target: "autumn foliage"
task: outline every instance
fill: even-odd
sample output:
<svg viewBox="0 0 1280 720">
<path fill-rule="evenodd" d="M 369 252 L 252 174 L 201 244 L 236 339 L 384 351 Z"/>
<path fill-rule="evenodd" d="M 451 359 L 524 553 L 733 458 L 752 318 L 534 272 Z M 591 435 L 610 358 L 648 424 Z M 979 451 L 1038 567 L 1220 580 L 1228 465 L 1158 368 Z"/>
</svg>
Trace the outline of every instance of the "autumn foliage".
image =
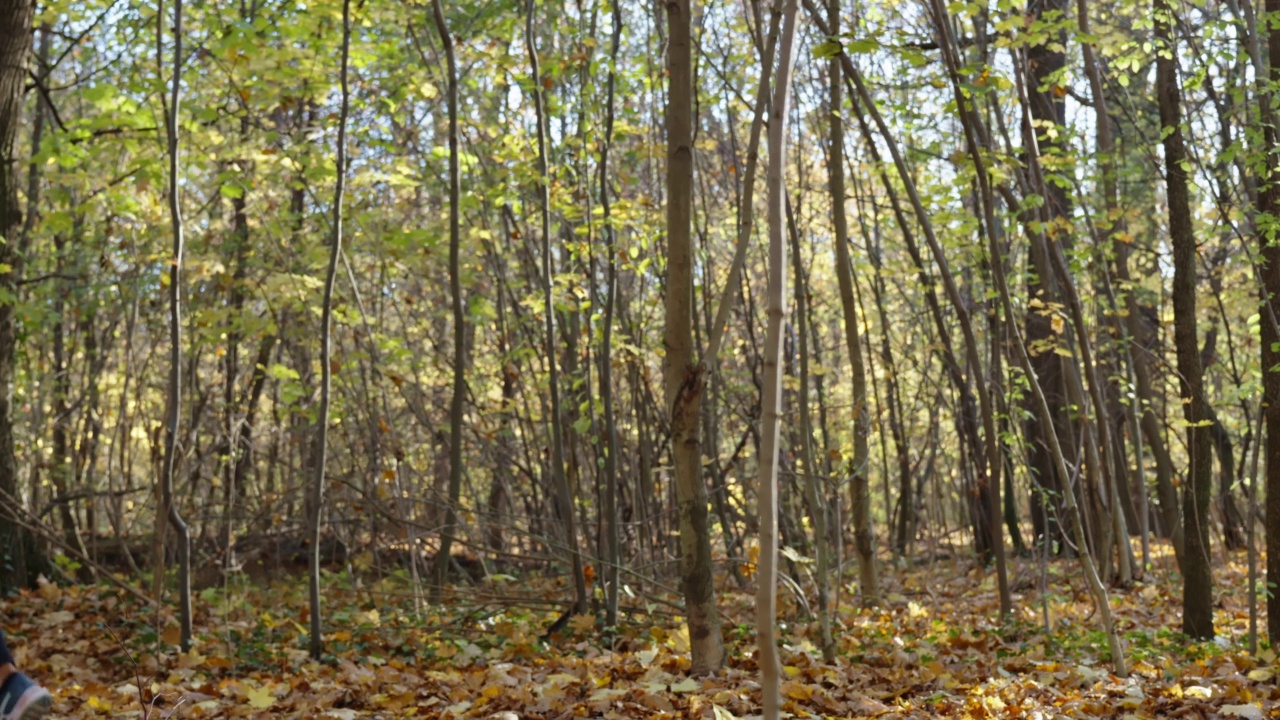
<svg viewBox="0 0 1280 720">
<path fill-rule="evenodd" d="M 541 636 L 556 614 L 543 598 L 564 598 L 565 588 L 556 580 L 492 581 L 477 589 L 453 587 L 447 603 L 416 612 L 407 585 L 393 579 L 365 586 L 334 574 L 326 579 L 334 626 L 326 639 L 332 655 L 319 664 L 308 660 L 302 583 L 205 590 L 196 607 L 197 646 L 188 655 L 176 651 L 177 627 L 169 606 L 158 611 L 116 586 L 43 586 L 3 602 L 3 610 L 20 664 L 56 692 L 56 717 L 247 718 L 700 718 L 726 720 L 760 713 L 750 593 L 722 594 L 729 667 L 716 677 L 689 677 L 688 638 L 662 598 L 624 602 L 620 628 L 600 628 L 595 615 L 575 615 L 560 634 Z M 1180 600 L 1168 592 L 1171 559 L 1166 555 L 1149 580 L 1112 593 L 1114 609 L 1133 663 L 1132 677 L 1122 680 L 1109 674 L 1105 641 L 1092 626 L 1089 594 L 1069 560 L 1048 566 L 1049 597 L 1040 595 L 1040 564 L 1026 557 L 1015 561 L 1016 620 L 1001 628 L 993 575 L 976 571 L 968 561 L 923 559 L 909 570 L 887 573 L 883 605 L 863 611 L 843 597 L 836 618 L 837 663 L 823 664 L 804 599 L 782 590 L 781 605 L 784 710 L 800 717 L 1140 717 L 1266 717 L 1277 705 L 1275 652 L 1265 650 L 1253 658 L 1241 649 L 1247 620 L 1240 556 L 1223 561 L 1216 621 L 1223 633 L 1216 643 L 1186 645 L 1175 632 Z M 1042 613 L 1046 607 L 1053 633 L 1045 635 Z"/>
</svg>

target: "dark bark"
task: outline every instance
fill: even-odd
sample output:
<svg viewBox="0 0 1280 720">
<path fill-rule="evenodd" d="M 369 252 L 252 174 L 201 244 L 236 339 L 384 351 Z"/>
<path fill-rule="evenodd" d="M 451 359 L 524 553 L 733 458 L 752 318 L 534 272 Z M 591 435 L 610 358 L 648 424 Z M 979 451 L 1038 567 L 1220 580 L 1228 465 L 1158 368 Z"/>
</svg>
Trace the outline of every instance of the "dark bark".
<svg viewBox="0 0 1280 720">
<path fill-rule="evenodd" d="M 1265 232 L 1258 235 L 1262 261 L 1263 305 L 1261 331 L 1261 366 L 1263 373 L 1263 407 L 1265 430 L 1266 580 L 1272 591 L 1267 593 L 1268 635 L 1273 646 L 1280 643 L 1280 593 L 1273 590 L 1280 586 L 1280 334 L 1275 319 L 1280 316 L 1280 238 Z M 1260 211 L 1268 216 L 1273 224 L 1280 215 L 1280 178 L 1275 175 L 1280 169 L 1275 165 L 1280 142 L 1270 93 L 1264 93 L 1260 104 L 1263 109 L 1264 143 L 1268 160 L 1264 176 L 1260 180 Z M 1280 79 L 1280 28 L 1268 22 L 1267 41 L 1271 85 L 1275 85 Z M 1270 17 L 1280 16 L 1280 0 L 1266 0 L 1265 9 Z"/>
<path fill-rule="evenodd" d="M 465 378 L 466 326 L 460 279 L 460 191 L 458 101 L 458 81 L 453 39 L 449 32 L 440 0 L 432 3 L 434 21 L 446 56 L 449 160 L 448 166 L 449 220 L 449 277 L 453 330 L 453 370 L 450 421 L 448 492 L 444 523 L 434 569 L 433 599 L 438 602 L 450 568 L 451 549 L 457 526 L 457 512 L 463 475 L 463 427 L 466 386 Z"/>
<path fill-rule="evenodd" d="M 1055 428 L 1042 427 L 1037 414 L 1033 412 L 1031 397 L 1023 401 L 1029 415 L 1025 430 L 1028 443 L 1028 469 L 1036 486 L 1032 493 L 1031 519 L 1038 543 L 1049 543 L 1058 553 L 1065 549 L 1063 530 L 1058 520 L 1066 515 L 1062 488 L 1056 478 L 1046 433 L 1055 431 L 1063 438 L 1072 437 L 1071 419 L 1067 416 L 1063 358 L 1052 349 L 1064 341 L 1053 328 L 1051 304 L 1061 302 L 1049 263 L 1044 237 L 1033 234 L 1028 259 L 1032 267 L 1027 286 L 1028 301 L 1034 309 L 1025 316 L 1026 339 L 1033 349 L 1031 357 L 1033 368 L 1045 392 Z M 1030 45 L 1025 53 L 1030 84 L 1027 89 L 1031 116 L 1038 121 L 1059 129 L 1065 122 L 1065 95 L 1055 92 L 1065 62 L 1066 30 L 1060 29 L 1042 42 Z M 1056 183 L 1047 183 L 1042 214 L 1049 219 L 1050 236 L 1056 235 L 1055 229 L 1073 213 L 1064 187 Z M 1049 22 L 1044 15 L 1066 13 L 1066 0 L 1030 0 L 1027 13 L 1043 22 Z M 1039 132 L 1039 151 L 1044 154 L 1060 152 L 1057 132 Z M 1069 465 L 1076 465 L 1073 442 L 1064 445 Z"/>
<path fill-rule="evenodd" d="M 23 262 L 15 243 L 0 243 L 0 295 L 10 299 L 0 302 L 0 493 L 4 496 L 0 500 L 11 511 L 0 515 L 0 589 L 8 591 L 29 585 L 34 579 L 27 573 L 35 563 L 28 563 L 27 554 L 35 549 L 33 538 L 20 524 L 21 515 L 15 514 L 22 503 L 15 450 L 13 397 L 16 366 L 17 323 L 15 306 Z M 19 197 L 18 163 L 15 148 L 18 131 L 23 122 L 24 89 L 32 46 L 32 20 L 34 3 L 29 0 L 5 0 L 0 7 L 0 237 L 16 238 L 24 222 Z"/>
<path fill-rule="evenodd" d="M 192 634 L 192 616 L 190 544 L 189 528 L 181 516 L 173 492 L 179 452 L 180 415 L 182 402 L 181 285 L 184 245 L 184 232 L 180 200 L 179 165 L 180 140 L 178 119 L 180 108 L 183 9 L 182 0 L 175 0 L 173 19 L 174 48 L 171 69 L 171 93 L 165 115 L 166 127 L 168 174 L 167 199 L 171 223 L 172 245 L 169 272 L 169 374 L 163 457 L 159 483 L 162 506 L 175 533 L 179 560 L 180 641 L 183 652 L 190 650 Z M 163 67 L 164 12 L 157 12 L 157 62 Z M 157 535 L 162 536 L 162 526 L 157 528 Z M 158 541 L 157 545 L 163 550 L 163 543 Z"/>
<path fill-rule="evenodd" d="M 1197 333 L 1196 304 L 1196 243 L 1191 218 L 1187 155 L 1182 127 L 1182 114 L 1175 45 L 1172 38 L 1173 12 L 1168 0 L 1154 0 L 1153 8 L 1157 61 L 1157 92 L 1163 141 L 1170 240 L 1173 252 L 1174 274 L 1172 292 L 1175 321 L 1175 346 L 1180 391 L 1186 423 L 1187 445 L 1190 457 L 1184 491 L 1185 555 L 1182 560 L 1183 579 L 1183 632 L 1193 639 L 1213 638 L 1212 573 L 1208 509 L 1211 501 L 1212 442 L 1208 404 L 1203 389 L 1203 377 Z"/>
</svg>

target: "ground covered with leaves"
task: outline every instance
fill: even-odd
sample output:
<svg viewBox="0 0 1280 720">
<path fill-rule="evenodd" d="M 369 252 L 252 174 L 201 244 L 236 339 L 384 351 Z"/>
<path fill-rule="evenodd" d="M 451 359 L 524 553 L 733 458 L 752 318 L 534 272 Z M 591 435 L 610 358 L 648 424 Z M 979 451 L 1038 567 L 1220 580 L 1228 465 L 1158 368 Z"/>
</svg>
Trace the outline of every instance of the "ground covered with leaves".
<svg viewBox="0 0 1280 720">
<path fill-rule="evenodd" d="M 728 589 L 722 597 L 729 657 L 727 669 L 716 677 L 688 677 L 687 639 L 668 598 L 632 599 L 619 629 L 601 628 L 593 616 L 576 616 L 556 636 L 543 637 L 565 592 L 552 581 L 498 580 L 456 590 L 439 605 L 417 603 L 400 579 L 361 583 L 334 575 L 327 589 L 329 659 L 315 663 L 306 657 L 306 603 L 301 584 L 207 590 L 198 600 L 196 648 L 178 653 L 176 624 L 168 607 L 158 611 L 117 586 L 48 586 L 3 602 L 4 623 L 21 666 L 55 692 L 55 718 L 490 718 L 502 720 L 590 717 L 730 720 L 760 713 L 750 592 Z M 806 601 L 791 593 L 784 596 L 785 710 L 797 717 L 1028 718 L 1280 717 L 1280 667 L 1272 650 L 1248 654 L 1245 560 L 1241 553 L 1217 564 L 1217 641 L 1187 645 L 1179 636 L 1179 580 L 1164 558 L 1144 581 L 1111 594 L 1133 673 L 1123 680 L 1110 672 L 1105 641 L 1073 561 L 1050 563 L 1047 595 L 1042 596 L 1040 566 L 1032 559 L 1015 561 L 1016 620 L 1001 626 L 992 576 L 950 560 L 886 568 L 886 594 L 881 607 L 864 611 L 844 588 L 837 617 L 838 662 L 824 665 Z M 1045 610 L 1054 632 L 1044 632 Z"/>
</svg>

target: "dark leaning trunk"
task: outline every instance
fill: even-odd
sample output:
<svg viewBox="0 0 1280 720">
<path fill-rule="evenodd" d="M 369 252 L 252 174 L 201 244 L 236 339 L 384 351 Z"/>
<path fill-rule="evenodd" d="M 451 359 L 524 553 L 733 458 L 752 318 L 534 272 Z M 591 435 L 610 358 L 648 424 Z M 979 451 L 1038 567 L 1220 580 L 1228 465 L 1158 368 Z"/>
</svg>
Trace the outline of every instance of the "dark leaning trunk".
<svg viewBox="0 0 1280 720">
<path fill-rule="evenodd" d="M 41 555 L 30 532 L 21 526 L 22 515 L 14 516 L 21 504 L 14 437 L 13 389 L 16 366 L 16 315 L 14 305 L 8 303 L 0 305 L 0 502 L 11 511 L 0 514 L 0 592 L 30 585 L 32 575 L 42 564 Z M 24 89 L 32 46 L 32 28 L 33 4 L 32 0 L 3 0 L 0 4 L 0 237 L 16 238 L 22 225 L 22 212 L 19 205 L 17 159 L 15 155 L 15 141 L 23 119 Z M 14 243 L 0 243 L 0 265 L 7 266 L 7 272 L 0 273 L 0 294 L 15 298 L 23 260 L 16 251 Z"/>
</svg>

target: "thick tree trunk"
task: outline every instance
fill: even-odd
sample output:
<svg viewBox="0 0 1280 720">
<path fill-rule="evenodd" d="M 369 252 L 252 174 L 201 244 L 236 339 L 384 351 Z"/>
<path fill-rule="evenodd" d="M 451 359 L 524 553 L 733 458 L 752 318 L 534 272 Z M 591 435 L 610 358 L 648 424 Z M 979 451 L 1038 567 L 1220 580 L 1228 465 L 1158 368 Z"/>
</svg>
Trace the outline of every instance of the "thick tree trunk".
<svg viewBox="0 0 1280 720">
<path fill-rule="evenodd" d="M 1260 323 L 1261 335 L 1261 366 L 1263 370 L 1263 407 L 1265 430 L 1266 579 L 1270 588 L 1280 587 L 1280 331 L 1277 327 L 1277 320 L 1280 316 L 1280 238 L 1264 232 L 1258 238 L 1263 264 L 1261 271 L 1263 283 L 1263 316 Z M 1280 141 L 1280 129 L 1276 128 L 1272 96 L 1269 92 L 1262 95 L 1263 120 L 1267 165 L 1260 183 L 1260 211 L 1270 216 L 1273 223 L 1280 214 L 1280 166 L 1276 165 Z M 1273 86 L 1280 80 L 1280 27 L 1266 22 L 1270 81 Z M 1268 635 L 1273 646 L 1280 642 L 1280 592 L 1267 592 Z M 1280 15 L 1280 0 L 1266 0 L 1265 9 L 1270 18 Z"/>
<path fill-rule="evenodd" d="M 1026 424 L 1028 447 L 1028 468 L 1036 484 L 1032 497 L 1032 519 L 1038 542 L 1046 542 L 1060 551 L 1065 547 L 1059 520 L 1065 514 L 1065 505 L 1049 451 L 1046 433 L 1055 431 L 1062 437 L 1071 437 L 1070 419 L 1067 415 L 1063 373 L 1063 358 L 1044 344 L 1066 341 L 1054 331 L 1049 310 L 1027 312 L 1025 319 L 1026 339 L 1032 346 L 1045 348 L 1032 354 L 1032 364 L 1045 392 L 1055 428 L 1043 428 L 1033 408 L 1034 400 L 1029 397 L 1023 402 L 1029 414 Z M 1029 79 L 1028 93 L 1032 117 L 1049 126 L 1039 138 L 1045 152 L 1052 152 L 1057 129 L 1065 123 L 1065 97 L 1058 97 L 1050 85 L 1058 78 L 1065 64 L 1066 30 L 1060 29 L 1040 43 L 1029 45 L 1025 56 Z M 1049 264 L 1045 237 L 1031 237 L 1032 249 L 1028 255 L 1033 271 L 1028 282 L 1027 295 L 1033 307 L 1046 308 L 1060 299 Z M 1064 187 L 1055 182 L 1047 185 L 1042 214 L 1050 219 L 1050 230 L 1072 215 L 1071 204 Z M 1047 14 L 1065 13 L 1065 0 L 1031 0 L 1027 13 L 1040 20 Z M 1064 449 L 1069 453 L 1068 462 L 1075 465 L 1074 446 L 1069 443 Z"/>
<path fill-rule="evenodd" d="M 1214 637 L 1209 515 L 1212 487 L 1212 442 L 1209 409 L 1203 387 L 1203 377 L 1197 333 L 1196 303 L 1197 255 L 1191 215 L 1186 152 L 1182 128 L 1182 115 L 1175 45 L 1172 34 L 1174 20 L 1172 7 L 1167 0 L 1153 0 L 1153 14 L 1157 54 L 1157 79 L 1156 84 L 1163 141 L 1170 237 L 1174 267 L 1172 294 L 1175 320 L 1175 345 L 1180 392 L 1187 426 L 1187 448 L 1190 456 L 1184 494 L 1185 553 L 1181 563 L 1183 574 L 1183 632 L 1191 638 L 1206 639 Z"/>
<path fill-rule="evenodd" d="M 34 3 L 30 0 L 5 0 L 0 7 L 0 237 L 16 238 L 23 225 L 23 216 L 18 193 L 18 166 L 15 144 L 22 120 L 28 64 L 32 47 L 32 20 Z M 16 365 L 16 313 L 12 300 L 0 301 L 0 495 L 0 501 L 15 511 L 24 502 L 19 486 L 15 449 L 13 396 Z M 20 525 L 21 516 L 4 513 L 0 517 L 0 590 L 9 591 L 29 585 L 27 554 L 35 548 L 30 532 Z M 0 246 L 0 267 L 7 271 L 0 273 L 0 294 L 7 298 L 17 298 L 18 278 L 24 264 L 15 243 L 3 242 Z"/>
<path fill-rule="evenodd" d="M 693 253 L 691 232 L 693 185 L 693 57 L 691 0 L 672 0 L 666 4 L 668 26 L 667 189 L 667 278 L 665 304 L 665 366 L 666 404 L 671 416 L 671 453 L 674 466 L 681 562 L 682 590 L 685 598 L 692 659 L 692 673 L 705 675 L 719 670 L 724 661 L 724 649 L 715 599 L 706 485 L 702 475 L 699 421 L 706 367 L 694 361 L 692 330 L 693 312 Z"/>
</svg>

